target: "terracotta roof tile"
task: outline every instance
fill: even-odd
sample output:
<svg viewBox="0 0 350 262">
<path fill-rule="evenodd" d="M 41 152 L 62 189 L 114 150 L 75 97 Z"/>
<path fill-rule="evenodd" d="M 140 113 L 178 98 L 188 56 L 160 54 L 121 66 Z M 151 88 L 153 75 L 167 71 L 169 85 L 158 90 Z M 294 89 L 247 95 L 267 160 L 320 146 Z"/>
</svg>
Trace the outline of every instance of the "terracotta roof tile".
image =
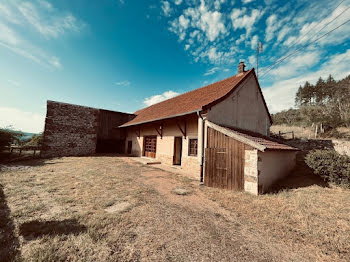
<svg viewBox="0 0 350 262">
<path fill-rule="evenodd" d="M 144 123 L 176 116 L 191 113 L 200 110 L 205 106 L 212 103 L 228 94 L 232 90 L 239 85 L 239 84 L 250 72 L 254 72 L 254 68 L 242 74 L 234 76 L 212 84 L 186 93 L 142 109 L 135 112 L 137 116 L 132 120 L 122 125 L 121 127 Z"/>
</svg>

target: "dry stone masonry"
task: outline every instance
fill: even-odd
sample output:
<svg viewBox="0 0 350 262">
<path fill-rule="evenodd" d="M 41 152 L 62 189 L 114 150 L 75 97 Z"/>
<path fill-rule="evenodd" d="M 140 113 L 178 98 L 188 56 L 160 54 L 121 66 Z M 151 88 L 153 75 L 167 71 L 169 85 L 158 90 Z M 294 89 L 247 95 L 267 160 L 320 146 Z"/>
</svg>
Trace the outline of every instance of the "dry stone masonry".
<svg viewBox="0 0 350 262">
<path fill-rule="evenodd" d="M 94 108 L 87 107 L 51 101 L 47 101 L 47 114 L 45 122 L 45 127 L 42 154 L 43 157 L 51 157 L 70 156 L 87 155 L 95 153 L 97 138 L 98 116 L 99 110 Z"/>
<path fill-rule="evenodd" d="M 125 144 L 126 130 L 118 127 L 134 118 L 135 115 L 126 113 L 88 107 L 51 101 L 47 101 L 47 111 L 42 152 L 41 153 L 42 157 L 82 156 L 96 153 L 123 153 Z"/>
</svg>

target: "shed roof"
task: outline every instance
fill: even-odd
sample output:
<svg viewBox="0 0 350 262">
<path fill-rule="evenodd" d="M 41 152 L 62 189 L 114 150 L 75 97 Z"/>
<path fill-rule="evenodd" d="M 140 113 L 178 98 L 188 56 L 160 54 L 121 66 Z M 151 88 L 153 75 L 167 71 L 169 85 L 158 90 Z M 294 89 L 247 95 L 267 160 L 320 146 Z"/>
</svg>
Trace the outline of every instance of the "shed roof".
<svg viewBox="0 0 350 262">
<path fill-rule="evenodd" d="M 208 126 L 213 128 L 218 131 L 223 133 L 245 144 L 247 144 L 261 151 L 272 150 L 283 150 L 298 151 L 299 149 L 290 146 L 283 143 L 282 142 L 267 136 L 257 133 L 237 128 L 218 125 L 211 122 L 207 121 Z"/>
<path fill-rule="evenodd" d="M 260 91 L 262 96 L 262 93 L 260 87 L 255 75 L 254 68 L 248 71 L 228 78 L 195 90 L 183 94 L 175 97 L 139 110 L 134 113 L 137 116 L 132 120 L 120 126 L 125 127 L 154 121 L 169 118 L 185 115 L 197 112 L 212 106 L 226 97 L 232 92 L 251 74 L 253 74 L 257 82 Z M 268 111 L 265 101 L 264 100 L 266 111 Z M 269 115 L 271 123 L 271 116 Z"/>
</svg>

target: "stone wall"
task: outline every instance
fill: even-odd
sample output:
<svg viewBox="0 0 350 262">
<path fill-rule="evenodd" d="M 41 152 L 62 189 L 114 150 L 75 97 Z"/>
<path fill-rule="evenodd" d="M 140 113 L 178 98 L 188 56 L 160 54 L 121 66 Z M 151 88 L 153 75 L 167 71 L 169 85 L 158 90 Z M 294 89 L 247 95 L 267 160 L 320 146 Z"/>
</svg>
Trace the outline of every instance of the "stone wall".
<svg viewBox="0 0 350 262">
<path fill-rule="evenodd" d="M 45 122 L 45 126 L 43 148 L 41 153 L 42 157 L 78 156 L 83 155 L 87 155 L 95 153 L 97 137 L 98 115 L 99 110 L 94 108 L 87 107 L 51 101 L 47 101 L 47 113 Z"/>
<path fill-rule="evenodd" d="M 258 151 L 255 149 L 251 150 L 245 150 L 245 155 L 244 176 L 244 191 L 251 193 L 255 195 L 258 195 L 258 177 L 259 173 L 258 168 Z"/>
</svg>

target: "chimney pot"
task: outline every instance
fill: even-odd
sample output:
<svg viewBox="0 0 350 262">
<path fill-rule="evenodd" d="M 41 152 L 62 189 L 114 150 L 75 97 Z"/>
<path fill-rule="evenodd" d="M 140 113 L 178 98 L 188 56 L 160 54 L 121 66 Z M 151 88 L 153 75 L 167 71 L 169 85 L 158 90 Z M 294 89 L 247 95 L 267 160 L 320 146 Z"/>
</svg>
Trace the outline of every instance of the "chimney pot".
<svg viewBox="0 0 350 262">
<path fill-rule="evenodd" d="M 243 61 L 241 61 L 238 66 L 238 74 L 241 74 L 245 72 L 245 65 Z"/>
</svg>

